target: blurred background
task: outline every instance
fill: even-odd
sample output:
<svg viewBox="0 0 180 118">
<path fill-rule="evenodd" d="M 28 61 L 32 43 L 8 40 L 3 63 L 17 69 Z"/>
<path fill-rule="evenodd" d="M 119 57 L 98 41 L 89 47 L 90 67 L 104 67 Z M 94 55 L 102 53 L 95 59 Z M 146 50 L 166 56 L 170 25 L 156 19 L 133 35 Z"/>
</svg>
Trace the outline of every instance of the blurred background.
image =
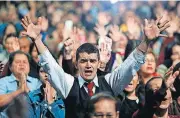
<svg viewBox="0 0 180 118">
<path fill-rule="evenodd" d="M 44 26 L 42 34 L 43 36 L 43 40 L 57 59 L 63 46 L 63 30 L 65 26 L 71 28 L 75 26 L 79 28 L 78 32 L 80 41 L 83 42 L 88 42 L 97 44 L 98 36 L 94 29 L 97 23 L 103 26 L 108 30 L 111 25 L 115 24 L 119 27 L 121 32 L 125 34 L 128 40 L 134 40 L 137 42 L 132 44 L 134 48 L 138 43 L 138 41 L 142 39 L 142 34 L 141 27 L 144 23 L 144 19 L 153 20 L 160 16 L 165 14 L 171 21 L 171 27 L 167 29 L 165 33 L 168 34 L 169 38 L 173 38 L 171 42 L 180 40 L 178 39 L 180 30 L 179 26 L 180 8 L 180 1 L 120 1 L 113 0 L 109 1 L 24 1 L 26 2 L 18 1 L 0 1 L 0 45 L 1 43 L 0 51 L 4 50 L 3 49 L 3 37 L 9 33 L 16 33 L 17 37 L 21 37 L 21 32 L 23 28 L 20 23 L 21 19 L 28 14 L 31 18 L 34 23 L 36 23 L 39 16 L 44 16 Z M 158 59 L 159 58 L 160 52 L 164 39 L 161 38 L 152 44 L 152 48 Z M 126 45 L 127 41 L 121 43 L 112 50 L 117 52 L 116 48 L 120 47 L 120 45 Z M 135 19 L 137 23 L 136 25 L 131 23 L 131 18 Z M 9 27 L 6 27 L 11 24 L 13 24 Z M 160 63 L 162 63 L 160 59 Z"/>
</svg>

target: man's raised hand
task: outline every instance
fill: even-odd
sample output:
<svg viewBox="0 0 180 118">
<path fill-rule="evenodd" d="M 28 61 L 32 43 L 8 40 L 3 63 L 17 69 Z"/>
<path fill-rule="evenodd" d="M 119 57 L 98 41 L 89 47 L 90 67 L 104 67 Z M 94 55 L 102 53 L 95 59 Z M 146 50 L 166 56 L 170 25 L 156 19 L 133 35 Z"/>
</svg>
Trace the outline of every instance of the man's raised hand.
<svg viewBox="0 0 180 118">
<path fill-rule="evenodd" d="M 155 21 L 151 21 L 151 22 L 146 19 L 145 20 L 144 32 L 146 37 L 147 37 L 148 40 L 152 40 L 158 38 L 156 37 L 162 36 L 167 37 L 167 35 L 161 34 L 159 33 L 165 30 L 166 28 L 170 27 L 169 22 L 170 21 L 166 20 L 163 22 L 162 23 L 160 22 L 163 17 L 164 16 L 160 17 Z"/>
<path fill-rule="evenodd" d="M 24 35 L 27 35 L 28 36 L 34 40 L 38 39 L 37 38 L 40 34 L 42 27 L 41 29 L 42 19 L 40 16 L 38 19 L 37 25 L 33 24 L 29 16 L 25 16 L 22 20 L 22 22 L 21 23 L 25 30 L 26 31 L 21 33 Z"/>
</svg>

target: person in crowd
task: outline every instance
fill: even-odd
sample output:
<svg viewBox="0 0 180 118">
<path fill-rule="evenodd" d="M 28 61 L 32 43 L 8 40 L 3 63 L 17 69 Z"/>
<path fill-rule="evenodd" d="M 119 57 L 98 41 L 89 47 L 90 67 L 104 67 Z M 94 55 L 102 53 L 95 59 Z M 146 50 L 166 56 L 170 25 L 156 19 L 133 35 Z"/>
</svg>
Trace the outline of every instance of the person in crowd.
<svg viewBox="0 0 180 118">
<path fill-rule="evenodd" d="M 179 61 L 180 63 L 180 44 L 178 43 L 174 43 L 172 46 L 170 53 L 169 51 L 170 55 L 170 59 L 165 60 L 163 63 L 164 64 L 162 64 L 157 67 L 157 71 L 163 76 L 165 75 L 165 73 L 168 69 L 169 68 L 173 65 L 176 65 Z"/>
<path fill-rule="evenodd" d="M 48 77 L 47 73 L 44 72 L 42 68 L 41 67 L 39 71 L 41 82 L 42 80 L 42 84 L 40 88 L 34 91 L 29 92 L 28 97 L 29 95 L 29 99 L 32 104 L 32 108 L 33 110 L 32 114 L 36 115 L 35 116 L 35 118 L 41 118 L 39 117 L 45 118 L 43 117 L 52 118 L 64 118 L 65 116 L 65 109 L 64 104 L 61 98 L 58 98 L 57 94 L 55 90 L 50 84 L 48 81 Z"/>
<path fill-rule="evenodd" d="M 139 77 L 137 73 L 136 74 L 133 78 L 131 82 L 129 83 L 124 90 L 124 94 L 126 94 L 121 98 L 120 111 L 119 109 L 120 113 L 119 118 L 131 118 L 134 112 L 138 110 L 139 108 L 139 102 L 140 104 L 139 100 L 140 100 L 137 92 L 139 91 L 136 91 L 136 88 L 139 83 Z"/>
<path fill-rule="evenodd" d="M 29 60 L 30 58 L 28 55 L 21 51 L 16 51 L 12 53 L 11 53 L 9 57 L 9 67 L 12 73 L 10 76 L 6 76 L 6 77 L 0 79 L 0 110 L 1 108 L 0 115 L 2 117 L 6 117 L 6 109 L 11 102 L 20 95 L 22 94 L 26 96 L 27 93 L 28 95 L 28 92 L 38 89 L 41 85 L 41 82 L 36 78 L 35 78 L 28 76 L 28 74 L 30 70 Z"/>
<path fill-rule="evenodd" d="M 155 38 L 159 36 L 164 36 L 159 33 L 169 26 L 167 21 L 159 25 L 160 18 L 154 23 L 149 23 L 147 19 L 145 21 L 145 25 L 144 30 L 146 38 L 142 42 L 130 55 L 115 71 L 102 77 L 97 77 L 97 70 L 99 63 L 99 52 L 97 48 L 93 45 L 88 43 L 83 44 L 77 49 L 76 56 L 76 66 L 79 70 L 79 74 L 78 78 L 74 78 L 72 75 L 66 74 L 63 70 L 54 59 L 45 46 L 41 40 L 41 34 L 40 36 L 41 26 L 41 17 L 39 17 L 37 25 L 34 25 L 29 17 L 25 16 L 22 20 L 22 25 L 26 31 L 22 34 L 27 35 L 34 40 L 34 42 L 37 46 L 39 53 L 40 51 L 41 57 L 40 64 L 42 65 L 44 70 L 48 73 L 50 77 L 48 78 L 50 82 L 56 90 L 58 94 L 61 98 L 65 99 L 66 115 L 67 118 L 74 117 L 80 117 L 78 118 L 84 117 L 85 109 L 87 105 L 87 101 L 93 94 L 98 93 L 102 91 L 107 91 L 116 96 L 124 90 L 125 86 L 127 86 L 133 77 L 140 67 L 144 62 L 145 54 L 147 50 L 149 43 Z M 74 43 L 70 42 L 69 47 Z"/>
<path fill-rule="evenodd" d="M 148 50 L 147 54 L 146 52 L 145 62 L 141 67 L 139 72 L 140 74 L 141 80 L 144 85 L 146 84 L 148 80 L 152 78 L 154 76 L 158 76 L 158 74 L 156 72 L 156 58 L 153 52 L 149 50 Z"/>
<path fill-rule="evenodd" d="M 5 76 L 9 73 L 10 73 L 8 69 L 8 66 L 9 54 L 16 51 L 20 49 L 19 43 L 18 39 L 15 34 L 8 34 L 4 39 L 4 43 L 5 53 L 1 54 L 0 58 L 1 56 L 1 59 L 4 55 L 3 62 L 2 62 L 4 65 L 4 69 L 3 67 L 2 72 L 0 76 L 0 77 L 4 77 Z"/>
<path fill-rule="evenodd" d="M 71 38 L 65 41 L 64 44 L 65 46 L 63 56 L 64 54 L 63 58 L 64 56 L 62 63 L 63 61 L 62 66 L 63 70 L 67 73 L 72 75 L 73 76 L 77 76 L 78 78 L 78 71 L 76 67 L 75 68 L 75 64 L 74 60 L 75 56 L 74 56 L 76 51 L 74 51 L 78 49 L 74 48 L 74 45 L 71 46 L 73 46 L 73 50 L 68 50 L 68 51 L 67 53 L 67 48 L 69 48 L 68 44 L 69 45 L 71 42 L 72 44 L 74 40 L 78 40 L 79 39 L 75 39 L 75 35 L 74 38 L 72 35 Z M 97 48 L 99 48 L 100 56 L 100 63 L 97 71 L 98 73 L 96 74 L 100 75 L 104 75 L 108 73 L 107 71 L 106 73 L 106 66 L 108 62 L 110 59 L 110 51 L 108 50 L 108 46 L 106 46 L 111 44 L 103 43 Z M 78 34 L 73 34 L 76 35 Z"/>
<path fill-rule="evenodd" d="M 180 74 L 179 74 L 176 79 L 175 80 L 173 84 L 175 89 L 175 93 L 173 90 L 172 95 L 172 97 L 173 101 L 170 105 L 168 109 L 168 114 L 171 115 L 178 115 L 179 117 L 180 113 L 180 86 L 179 88 L 180 82 Z M 173 72 L 174 74 L 175 71 L 179 71 L 179 73 L 180 73 L 180 61 L 179 63 L 175 65 Z"/>
<path fill-rule="evenodd" d="M 20 37 L 19 40 L 20 50 L 26 53 L 29 53 L 30 47 L 31 42 L 29 38 L 28 40 L 28 37 Z"/>
<path fill-rule="evenodd" d="M 87 112 L 87 118 L 100 118 L 98 117 L 103 118 L 101 117 L 106 118 L 119 118 L 119 114 L 117 101 L 113 96 L 108 93 L 104 92 L 100 92 L 102 93 L 97 93 L 96 95 L 92 96 L 88 103 Z"/>
<path fill-rule="evenodd" d="M 167 118 L 168 116 L 168 108 L 170 104 L 172 99 L 171 92 L 169 88 L 174 82 L 179 73 L 178 71 L 175 71 L 173 74 L 172 71 L 173 68 L 171 68 L 167 73 L 166 78 L 158 77 L 153 77 L 148 81 L 147 82 L 145 86 L 145 103 L 143 107 L 133 114 L 133 118 L 145 118 L 143 117 L 150 118 L 156 118 L 160 117 Z"/>
<path fill-rule="evenodd" d="M 14 34 L 17 35 L 17 31 L 15 25 L 12 23 L 8 23 L 8 24 L 4 30 L 4 37 L 5 37 L 10 34 Z"/>
<path fill-rule="evenodd" d="M 30 50 L 30 41 L 26 38 L 28 37 L 21 37 L 19 40 L 17 37 L 16 38 L 14 34 L 11 34 L 7 35 L 7 36 L 5 40 L 5 49 L 6 49 L 8 54 L 7 55 L 7 59 L 8 61 L 8 56 L 9 54 L 18 50 L 24 51 L 23 52 L 28 54 Z M 38 67 L 37 63 L 34 62 L 34 60 L 30 59 L 30 69 L 29 76 L 36 78 L 40 78 L 39 77 L 38 71 L 37 73 L 39 67 Z M 5 63 L 3 70 L 2 68 L 2 72 L 0 76 L 1 77 L 3 77 L 11 75 L 11 72 L 9 68 L 9 62 L 7 61 L 6 65 Z"/>
</svg>

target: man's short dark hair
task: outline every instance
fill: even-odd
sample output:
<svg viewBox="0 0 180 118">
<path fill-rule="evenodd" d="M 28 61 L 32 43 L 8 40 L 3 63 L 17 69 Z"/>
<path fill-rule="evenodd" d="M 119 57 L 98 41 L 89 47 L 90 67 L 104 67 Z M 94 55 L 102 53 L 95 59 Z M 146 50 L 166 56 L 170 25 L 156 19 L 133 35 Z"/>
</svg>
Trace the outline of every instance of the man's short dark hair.
<svg viewBox="0 0 180 118">
<path fill-rule="evenodd" d="M 95 53 L 97 54 L 98 58 L 99 61 L 100 57 L 100 56 L 98 48 L 93 45 L 94 44 L 89 43 L 85 43 L 83 44 L 77 49 L 76 54 L 76 61 L 78 61 L 79 57 L 80 52 L 81 53 L 85 53 L 84 52 L 88 54 Z"/>
<path fill-rule="evenodd" d="M 87 112 L 87 116 L 89 117 L 93 114 L 95 110 L 95 106 L 94 105 L 98 102 L 102 100 L 105 100 L 114 101 L 115 105 L 115 108 L 117 112 L 118 110 L 118 106 L 117 101 L 110 93 L 106 92 L 102 92 L 98 93 L 91 97 L 91 98 L 88 103 Z"/>
<path fill-rule="evenodd" d="M 23 55 L 27 56 L 29 64 L 31 59 L 30 56 L 30 55 L 25 53 L 20 50 L 10 53 L 9 60 L 9 67 L 11 67 L 14 60 L 15 55 L 19 54 L 23 54 Z"/>
</svg>

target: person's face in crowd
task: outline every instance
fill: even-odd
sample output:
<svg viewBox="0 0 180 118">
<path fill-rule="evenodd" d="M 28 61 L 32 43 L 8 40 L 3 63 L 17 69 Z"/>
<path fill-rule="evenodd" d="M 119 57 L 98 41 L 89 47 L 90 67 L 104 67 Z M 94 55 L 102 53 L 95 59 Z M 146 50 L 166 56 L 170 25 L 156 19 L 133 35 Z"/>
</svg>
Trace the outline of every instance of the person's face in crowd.
<svg viewBox="0 0 180 118">
<path fill-rule="evenodd" d="M 88 43 L 90 43 L 96 45 L 97 45 L 97 43 L 96 36 L 94 32 L 89 32 Z"/>
<path fill-rule="evenodd" d="M 59 23 L 63 14 L 64 13 L 60 10 L 58 10 L 52 13 L 52 24 L 55 26 Z"/>
<path fill-rule="evenodd" d="M 122 49 L 126 49 L 127 43 L 128 45 L 128 40 L 126 36 L 124 34 L 117 42 L 113 43 L 113 45 L 112 50 L 116 52 L 122 51 L 120 50 Z"/>
<path fill-rule="evenodd" d="M 117 42 L 119 45 L 118 49 L 119 48 L 126 48 L 128 41 L 127 37 L 126 37 L 124 34 L 118 42 Z"/>
<path fill-rule="evenodd" d="M 28 37 L 22 37 L 19 41 L 20 46 L 20 50 L 26 53 L 28 53 L 30 48 L 30 41 L 26 38 Z"/>
<path fill-rule="evenodd" d="M 95 108 L 94 115 L 93 114 L 92 118 L 119 118 L 119 112 L 116 111 L 116 103 L 114 101 L 110 100 L 103 99 L 99 101 L 100 102 L 95 103 L 94 108 Z"/>
<path fill-rule="evenodd" d="M 137 72 L 136 74 L 133 78 L 131 82 L 129 84 L 125 89 L 126 92 L 130 93 L 134 92 L 136 88 L 139 83 L 138 76 Z"/>
<path fill-rule="evenodd" d="M 97 53 L 91 53 L 89 54 L 85 52 L 79 54 L 79 58 L 77 62 L 77 67 L 79 71 L 81 77 L 86 81 L 91 81 L 96 75 L 97 70 L 99 62 Z"/>
<path fill-rule="evenodd" d="M 179 60 L 180 62 L 180 45 L 176 45 L 172 47 L 172 52 L 171 59 L 174 61 Z"/>
<path fill-rule="evenodd" d="M 13 26 L 15 25 L 9 24 L 6 29 L 5 34 L 5 35 L 12 34 L 10 33 L 15 34 L 16 34 L 16 28 Z"/>
<path fill-rule="evenodd" d="M 159 108 L 164 109 L 168 108 L 169 105 L 171 101 L 171 93 L 169 89 L 167 89 L 166 92 L 167 93 L 164 99 L 161 103 L 159 107 Z M 153 80 L 149 83 L 150 85 L 150 86 L 154 92 L 160 89 L 162 84 L 162 80 L 160 77 L 159 79 L 155 79 Z"/>
<path fill-rule="evenodd" d="M 152 53 L 148 53 L 145 58 L 145 62 L 141 67 L 141 72 L 145 74 L 149 74 L 147 75 L 152 74 L 156 71 L 155 70 L 156 66 L 155 57 Z"/>
<path fill-rule="evenodd" d="M 38 53 L 36 47 L 34 45 L 31 55 L 34 61 L 38 63 L 39 62 Z"/>
<path fill-rule="evenodd" d="M 15 37 L 10 37 L 6 39 L 5 44 L 6 45 L 4 45 L 7 52 L 10 53 L 14 52 L 13 46 L 16 45 L 17 41 L 16 43 Z"/>
<path fill-rule="evenodd" d="M 28 75 L 29 71 L 30 71 L 30 67 L 28 59 L 26 55 L 22 54 L 16 54 L 14 57 L 14 59 L 10 68 L 11 72 L 16 76 L 17 75 L 18 76 L 22 74 L 23 73 L 27 75 Z"/>
<path fill-rule="evenodd" d="M 48 74 L 45 72 L 44 72 L 43 68 L 40 68 L 39 75 L 42 82 L 43 84 L 44 82 L 44 84 L 48 82 Z"/>
</svg>

